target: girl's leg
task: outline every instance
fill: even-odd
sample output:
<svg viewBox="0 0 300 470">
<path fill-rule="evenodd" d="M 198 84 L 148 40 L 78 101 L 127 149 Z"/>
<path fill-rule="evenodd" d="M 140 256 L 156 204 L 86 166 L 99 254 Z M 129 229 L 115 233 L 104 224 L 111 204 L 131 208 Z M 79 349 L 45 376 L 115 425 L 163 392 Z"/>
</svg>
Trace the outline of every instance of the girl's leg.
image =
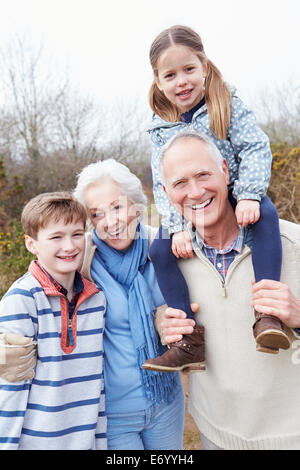
<svg viewBox="0 0 300 470">
<path fill-rule="evenodd" d="M 253 224 L 253 234 L 252 259 L 256 283 L 263 279 L 280 280 L 282 259 L 282 250 L 278 214 L 276 209 L 269 197 L 265 196 L 262 200 L 260 206 L 260 217 L 257 223 Z M 232 194 L 232 190 L 229 190 L 228 194 L 228 198 L 234 210 L 235 210 L 237 202 Z"/>
<path fill-rule="evenodd" d="M 144 448 L 148 450 L 181 450 L 183 446 L 183 436 L 185 412 L 185 401 L 183 389 L 181 389 L 176 397 L 170 404 L 166 404 L 154 405 L 150 408 L 147 423 L 142 433 L 142 439 L 144 443 Z"/>
<path fill-rule="evenodd" d="M 150 257 L 153 264 L 160 289 L 168 306 L 174 308 L 181 309 L 186 313 L 188 318 L 195 319 L 190 307 L 189 291 L 185 280 L 177 264 L 177 260 L 172 251 L 171 247 L 172 243 L 172 239 L 167 230 L 160 226 L 158 233 L 150 248 Z"/>
<path fill-rule="evenodd" d="M 276 281 L 280 281 L 282 257 L 282 249 L 279 225 L 279 220 L 277 212 L 269 197 L 265 196 L 262 200 L 260 206 L 260 218 L 258 222 L 253 225 L 252 260 L 256 283 L 263 279 L 268 279 Z M 257 344 L 257 350 L 264 352 L 277 353 L 279 349 L 288 349 L 290 346 L 290 342 L 284 330 L 281 322 L 277 317 L 270 315 L 263 315 L 255 311 L 255 316 L 256 320 L 253 329 L 254 336 Z"/>
<path fill-rule="evenodd" d="M 188 318 L 194 319 L 190 306 L 189 292 L 184 278 L 177 265 L 176 257 L 173 254 L 171 248 L 171 239 L 167 231 L 160 227 L 158 234 L 150 249 L 150 256 L 152 260 L 160 288 L 163 295 L 168 306 L 182 310 L 186 312 Z M 169 349 L 162 355 L 156 358 L 148 359 L 142 366 L 144 369 L 165 372 L 169 372 L 189 368 L 195 370 L 205 370 L 205 351 L 204 330 L 203 326 L 198 325 L 193 328 L 193 333 L 184 335 L 180 341 L 170 344 Z"/>
<path fill-rule="evenodd" d="M 268 196 L 265 196 L 262 200 L 260 206 L 260 218 L 257 223 L 253 225 L 253 236 L 252 257 L 256 283 L 263 279 L 280 280 L 282 259 L 282 249 L 279 225 L 279 219 L 276 209 Z"/>
</svg>

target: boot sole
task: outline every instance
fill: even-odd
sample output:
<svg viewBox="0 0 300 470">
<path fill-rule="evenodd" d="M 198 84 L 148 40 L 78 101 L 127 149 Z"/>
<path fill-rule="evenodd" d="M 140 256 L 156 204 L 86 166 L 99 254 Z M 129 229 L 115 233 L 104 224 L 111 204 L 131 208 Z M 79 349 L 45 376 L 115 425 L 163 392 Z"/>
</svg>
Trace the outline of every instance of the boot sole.
<svg viewBox="0 0 300 470">
<path fill-rule="evenodd" d="M 290 346 L 290 342 L 287 336 L 284 332 L 274 329 L 268 329 L 270 330 L 266 330 L 259 334 L 256 338 L 256 343 L 257 343 L 259 347 L 274 350 L 283 349 L 287 350 Z"/>
<path fill-rule="evenodd" d="M 182 371 L 186 369 L 192 371 L 205 371 L 206 367 L 204 362 L 198 362 L 200 363 L 195 363 L 185 364 L 181 366 L 172 367 L 149 364 L 143 365 L 142 368 L 148 370 L 152 371 L 169 372 Z"/>
<path fill-rule="evenodd" d="M 257 343 L 256 348 L 257 351 L 271 354 L 277 354 L 279 353 L 279 349 L 270 348 L 268 347 L 264 347 L 258 344 Z"/>
</svg>

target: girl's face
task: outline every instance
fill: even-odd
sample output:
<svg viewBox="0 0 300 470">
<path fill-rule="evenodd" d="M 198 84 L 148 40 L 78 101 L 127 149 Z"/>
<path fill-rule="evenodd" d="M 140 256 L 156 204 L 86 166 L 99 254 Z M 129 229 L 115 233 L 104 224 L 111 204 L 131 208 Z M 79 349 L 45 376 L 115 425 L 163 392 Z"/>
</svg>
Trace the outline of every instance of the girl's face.
<svg viewBox="0 0 300 470">
<path fill-rule="evenodd" d="M 207 72 L 207 68 L 206 64 L 202 64 L 197 55 L 190 49 L 186 46 L 180 45 L 174 45 L 165 50 L 159 57 L 157 63 L 157 73 L 156 82 L 158 87 L 172 104 L 176 105 L 182 112 L 188 111 L 198 104 L 204 95 L 204 82 Z"/>
<path fill-rule="evenodd" d="M 91 221 L 97 232 L 98 236 L 110 246 L 117 250 L 125 250 L 129 248 L 134 238 L 137 226 L 137 219 L 139 215 L 135 205 L 122 193 L 118 184 L 109 179 L 104 179 L 96 182 L 87 187 L 84 194 L 86 207 Z"/>
</svg>

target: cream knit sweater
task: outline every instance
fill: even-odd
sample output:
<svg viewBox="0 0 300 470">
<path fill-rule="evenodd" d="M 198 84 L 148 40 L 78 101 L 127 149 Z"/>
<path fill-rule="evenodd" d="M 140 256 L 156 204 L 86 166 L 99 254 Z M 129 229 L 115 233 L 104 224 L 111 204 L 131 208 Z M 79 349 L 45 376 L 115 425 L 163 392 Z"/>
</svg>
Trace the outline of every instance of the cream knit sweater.
<svg viewBox="0 0 300 470">
<path fill-rule="evenodd" d="M 291 348 L 286 351 L 281 350 L 278 355 L 267 354 L 256 351 L 256 346 L 252 331 L 254 316 L 251 304 L 251 279 L 254 277 L 250 250 L 247 245 L 230 266 L 225 283 L 216 270 L 200 251 L 193 259 L 179 261 L 180 268 L 184 275 L 189 287 L 191 301 L 199 303 L 200 310 L 196 317 L 197 323 L 204 325 L 206 334 L 206 372 L 190 374 L 189 410 L 201 432 L 220 447 L 226 449 L 300 449 L 300 341 L 292 331 L 288 330 L 292 343 Z M 296 298 L 300 298 L 300 226 L 286 221 L 280 221 L 283 249 L 282 281 L 289 285 Z"/>
</svg>

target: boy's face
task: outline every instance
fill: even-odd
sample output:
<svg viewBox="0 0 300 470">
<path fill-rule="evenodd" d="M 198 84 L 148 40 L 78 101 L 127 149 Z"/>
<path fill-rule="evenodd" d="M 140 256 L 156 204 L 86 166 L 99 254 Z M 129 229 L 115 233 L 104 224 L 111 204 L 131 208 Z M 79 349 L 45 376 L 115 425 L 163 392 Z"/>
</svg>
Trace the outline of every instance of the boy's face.
<svg viewBox="0 0 300 470">
<path fill-rule="evenodd" d="M 81 266 L 85 247 L 85 232 L 84 225 L 82 221 L 70 223 L 66 225 L 63 221 L 56 222 L 50 220 L 46 227 L 40 229 L 36 240 L 26 234 L 25 238 L 26 246 L 29 251 L 37 256 L 39 262 L 49 273 L 58 282 L 76 271 Z"/>
</svg>

